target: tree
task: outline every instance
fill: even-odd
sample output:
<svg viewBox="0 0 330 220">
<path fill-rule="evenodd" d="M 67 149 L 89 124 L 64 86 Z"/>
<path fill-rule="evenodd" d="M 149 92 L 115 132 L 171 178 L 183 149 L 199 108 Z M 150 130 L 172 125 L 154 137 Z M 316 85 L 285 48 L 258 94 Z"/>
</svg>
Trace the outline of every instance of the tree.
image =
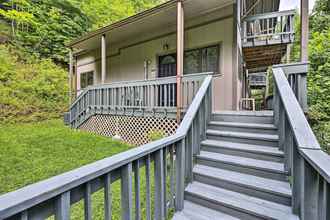
<svg viewBox="0 0 330 220">
<path fill-rule="evenodd" d="M 55 62 L 63 64 L 67 62 L 67 56 L 68 50 L 65 45 L 67 42 L 89 30 L 91 26 L 90 20 L 88 18 L 80 9 L 75 7 L 72 3 L 67 0 L 34 0 L 30 1 L 22 0 L 9 0 L 3 5 L 7 5 L 7 9 L 0 9 L 0 15 L 2 15 L 4 19 L 10 21 L 12 27 L 13 43 L 28 52 L 42 58 L 52 58 Z"/>
</svg>

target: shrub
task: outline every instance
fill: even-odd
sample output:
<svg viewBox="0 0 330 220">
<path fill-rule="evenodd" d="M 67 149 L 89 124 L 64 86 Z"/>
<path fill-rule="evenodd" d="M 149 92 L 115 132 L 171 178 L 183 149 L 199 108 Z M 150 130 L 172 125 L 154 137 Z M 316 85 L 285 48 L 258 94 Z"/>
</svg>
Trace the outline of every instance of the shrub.
<svg viewBox="0 0 330 220">
<path fill-rule="evenodd" d="M 57 66 L 50 59 L 44 59 L 38 60 L 33 57 L 26 54 L 19 54 L 15 49 L 2 45 L 0 47 L 0 122 L 15 122 L 19 121 L 23 122 L 36 121 L 44 119 L 59 117 L 65 110 L 68 105 L 68 97 L 67 74 L 65 70 Z"/>
</svg>

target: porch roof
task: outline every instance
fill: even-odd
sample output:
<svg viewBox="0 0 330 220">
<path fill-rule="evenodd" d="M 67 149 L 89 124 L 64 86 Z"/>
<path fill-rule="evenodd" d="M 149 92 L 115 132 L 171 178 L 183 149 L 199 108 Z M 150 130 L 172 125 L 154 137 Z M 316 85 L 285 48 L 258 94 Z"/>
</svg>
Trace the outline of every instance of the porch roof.
<svg viewBox="0 0 330 220">
<path fill-rule="evenodd" d="M 147 36 L 149 38 L 156 34 L 158 36 L 162 34 L 168 34 L 168 32 L 176 33 L 176 4 L 179 0 L 171 0 L 150 9 L 127 18 L 86 34 L 79 38 L 74 40 L 67 45 L 79 51 L 83 51 L 95 49 L 100 47 L 100 40 L 102 35 L 106 33 L 106 38 L 107 44 L 115 44 L 139 39 L 140 41 Z M 229 5 L 233 4 L 234 0 L 183 0 L 185 11 L 185 19 L 187 20 L 211 12 Z M 190 24 L 186 23 L 186 27 Z"/>
</svg>

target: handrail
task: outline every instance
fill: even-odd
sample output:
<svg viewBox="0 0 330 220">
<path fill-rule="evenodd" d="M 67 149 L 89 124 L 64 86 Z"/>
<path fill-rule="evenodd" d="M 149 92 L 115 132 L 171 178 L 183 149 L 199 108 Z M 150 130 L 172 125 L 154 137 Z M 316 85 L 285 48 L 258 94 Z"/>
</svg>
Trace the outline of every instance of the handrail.
<svg viewBox="0 0 330 220">
<path fill-rule="evenodd" d="M 290 76 L 295 75 L 300 76 L 299 74 L 307 75 L 305 73 L 299 73 L 295 70 L 299 69 L 300 72 L 304 69 L 300 68 L 306 64 L 295 64 L 298 68 L 294 68 L 294 63 L 289 66 L 273 66 L 274 84 L 274 108 L 275 124 L 278 126 L 280 142 L 279 140 L 280 149 L 284 151 L 285 161 L 285 169 L 292 175 L 292 200 L 293 212 L 301 217 L 301 219 L 330 219 L 329 209 L 330 203 L 330 165 L 330 157 L 327 153 L 323 152 L 305 116 L 298 99 L 299 94 L 295 93 L 293 87 L 298 87 L 300 91 L 307 88 L 301 86 L 299 80 L 289 84 Z"/>
<path fill-rule="evenodd" d="M 132 164 L 135 165 L 134 171 L 136 176 L 139 172 L 142 161 L 147 165 L 145 169 L 150 169 L 150 157 L 154 154 L 155 172 L 158 176 L 155 185 L 157 191 L 160 195 L 155 195 L 155 219 L 163 219 L 165 215 L 167 204 L 164 204 L 164 185 L 166 185 L 166 178 L 164 178 L 164 166 L 161 165 L 166 157 L 167 148 L 171 153 L 171 157 L 173 161 L 173 157 L 174 147 L 176 154 L 176 188 L 170 199 L 175 199 L 175 210 L 183 210 L 183 197 L 185 181 L 192 175 L 192 167 L 193 159 L 191 153 L 199 150 L 199 140 L 205 133 L 205 124 L 210 117 L 211 109 L 209 105 L 211 106 L 212 76 L 207 76 L 203 82 L 175 134 L 165 138 L 93 163 L 68 172 L 0 196 L 0 219 L 5 219 L 19 214 L 21 216 L 33 215 L 32 219 L 38 217 L 38 219 L 48 217 L 53 214 L 59 219 L 68 219 L 71 203 L 75 203 L 83 198 L 90 197 L 91 192 L 97 191 L 99 189 L 110 184 L 120 178 L 122 179 L 122 206 L 124 219 L 131 219 L 126 217 L 132 214 L 132 208 L 130 204 L 132 203 L 132 174 Z M 191 172 L 186 173 L 186 161 Z M 139 199 L 139 192 L 136 192 L 136 199 Z M 147 196 L 147 201 L 150 206 L 150 198 Z M 170 185 L 174 184 L 172 176 Z M 103 186 L 99 181 L 105 181 Z M 189 134 L 196 134 L 193 138 Z M 84 205 L 90 206 L 90 202 Z"/>
<path fill-rule="evenodd" d="M 259 14 L 248 16 L 243 19 L 243 21 L 251 21 L 265 19 L 276 17 L 292 15 L 293 14 L 295 14 L 295 10 L 287 10 L 283 11 L 271 12 Z"/>
<path fill-rule="evenodd" d="M 257 45 L 281 43 L 285 42 L 288 43 L 293 41 L 294 33 L 294 26 L 293 18 L 295 14 L 295 10 L 289 10 L 285 11 L 273 12 L 249 16 L 242 20 L 242 38 L 244 46 L 252 46 Z"/>
</svg>

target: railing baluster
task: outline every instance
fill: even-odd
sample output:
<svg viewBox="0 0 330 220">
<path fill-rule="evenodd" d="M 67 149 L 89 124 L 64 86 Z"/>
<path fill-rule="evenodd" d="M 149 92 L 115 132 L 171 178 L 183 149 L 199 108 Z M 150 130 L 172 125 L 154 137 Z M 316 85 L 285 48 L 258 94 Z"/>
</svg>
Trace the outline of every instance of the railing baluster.
<svg viewBox="0 0 330 220">
<path fill-rule="evenodd" d="M 154 160 L 155 164 L 154 172 L 155 192 L 155 219 L 164 219 L 164 186 L 164 173 L 163 168 L 164 170 L 163 163 L 164 157 L 163 152 L 162 150 L 158 150 L 155 154 Z"/>
<path fill-rule="evenodd" d="M 303 186 L 302 191 L 302 195 L 301 220 L 308 220 L 317 219 L 318 215 L 317 211 L 318 209 L 317 205 L 318 203 L 318 182 L 317 173 L 311 165 L 305 160 L 304 161 L 303 169 L 302 186 Z"/>
<path fill-rule="evenodd" d="M 193 144 L 194 146 L 193 138 L 194 140 L 193 133 L 193 129 L 194 131 L 193 123 L 192 125 L 189 131 L 188 131 L 186 144 L 187 148 L 186 147 L 187 152 L 186 153 L 186 175 L 188 183 L 191 183 L 193 179 L 192 173 L 193 167 Z"/>
<path fill-rule="evenodd" d="M 70 204 L 71 206 L 70 197 L 70 191 L 69 191 L 62 194 L 56 199 L 55 204 L 55 219 L 58 220 L 69 220 L 70 218 Z"/>
<path fill-rule="evenodd" d="M 147 155 L 146 160 L 145 170 L 146 180 L 146 214 L 147 220 L 151 220 L 151 194 L 150 177 L 150 155 Z"/>
<path fill-rule="evenodd" d="M 292 179 L 292 205 L 293 213 L 295 214 L 299 214 L 301 208 L 302 192 L 302 175 L 304 162 L 303 159 L 300 154 L 296 141 L 293 141 L 293 147 L 292 145 L 293 153 L 293 159 Z"/>
<path fill-rule="evenodd" d="M 285 140 L 286 130 L 285 131 L 286 127 L 285 125 L 286 117 L 285 110 L 281 101 L 279 101 L 279 123 L 277 128 L 279 133 L 279 149 L 282 151 L 284 151 Z"/>
<path fill-rule="evenodd" d="M 131 220 L 132 218 L 132 171 L 132 163 L 129 163 L 121 168 L 121 206 L 122 216 L 122 220 Z"/>
<path fill-rule="evenodd" d="M 167 147 L 166 147 L 164 148 L 163 149 L 163 167 L 164 175 L 163 173 L 164 178 L 163 178 L 164 194 L 164 203 L 163 201 L 164 205 L 164 216 L 166 219 L 167 215 Z"/>
<path fill-rule="evenodd" d="M 193 134 L 194 138 L 193 147 L 193 155 L 196 155 L 200 153 L 200 125 L 199 120 L 200 116 L 200 112 L 198 111 L 195 119 L 194 120 L 193 124 L 194 130 Z"/>
<path fill-rule="evenodd" d="M 185 177 L 185 141 L 183 138 L 181 141 L 177 143 L 176 152 L 176 205 L 176 211 L 180 211 L 183 210 L 184 202 L 184 197 Z"/>
<path fill-rule="evenodd" d="M 136 160 L 135 163 L 134 171 L 135 187 L 135 218 L 136 220 L 140 220 L 141 218 L 141 209 L 140 192 L 140 176 L 139 172 L 140 164 L 139 160 Z"/>
<path fill-rule="evenodd" d="M 293 133 L 290 126 L 289 122 L 287 119 L 285 126 L 286 135 L 285 142 L 286 144 L 285 149 L 286 155 L 285 162 L 287 162 L 283 165 L 285 165 L 285 170 L 290 172 L 288 173 L 291 174 L 292 165 L 292 161 L 293 145 Z"/>
<path fill-rule="evenodd" d="M 321 220 L 323 220 L 328 219 L 326 220 L 330 219 L 330 185 L 325 179 L 324 181 L 324 199 L 323 203 L 324 207 L 323 211 L 325 212 L 324 219 Z"/>
<path fill-rule="evenodd" d="M 317 209 L 318 215 L 318 220 L 326 220 L 326 192 L 326 182 L 323 178 L 322 176 L 318 175 L 318 211 Z"/>
<path fill-rule="evenodd" d="M 28 220 L 28 211 L 26 210 L 21 213 L 21 218 L 19 219 L 24 220 Z"/>
<path fill-rule="evenodd" d="M 174 194 L 175 196 L 174 187 L 174 181 L 175 177 L 174 176 L 175 171 L 174 168 L 175 170 L 174 159 L 174 147 L 176 146 L 172 145 L 171 145 L 169 149 L 170 151 L 170 207 L 174 207 Z"/>
<path fill-rule="evenodd" d="M 84 208 L 85 220 L 92 220 L 92 213 L 91 196 L 91 183 L 89 182 L 87 182 L 85 186 L 84 204 Z"/>
<path fill-rule="evenodd" d="M 111 183 L 111 174 L 109 173 L 105 175 L 104 186 L 104 208 L 105 220 L 111 220 L 112 212 L 112 200 Z"/>
</svg>

